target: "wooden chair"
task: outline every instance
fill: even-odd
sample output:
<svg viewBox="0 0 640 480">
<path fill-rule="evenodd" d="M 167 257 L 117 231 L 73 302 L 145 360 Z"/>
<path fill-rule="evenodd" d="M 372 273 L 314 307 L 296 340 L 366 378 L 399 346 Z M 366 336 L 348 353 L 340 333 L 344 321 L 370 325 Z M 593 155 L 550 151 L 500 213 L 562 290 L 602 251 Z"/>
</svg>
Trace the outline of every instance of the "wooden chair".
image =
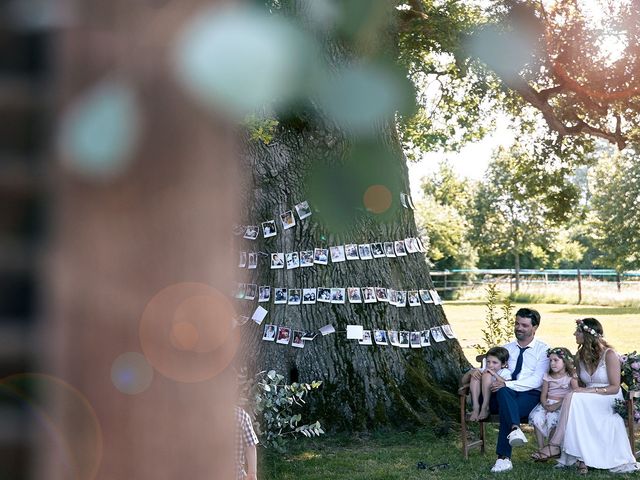
<svg viewBox="0 0 640 480">
<path fill-rule="evenodd" d="M 630 445 L 632 451 L 637 459 L 640 454 L 640 451 L 635 450 L 635 433 L 634 408 L 634 399 L 640 398 L 640 391 L 634 390 L 636 391 L 629 391 L 627 401 L 627 428 Z"/>
</svg>

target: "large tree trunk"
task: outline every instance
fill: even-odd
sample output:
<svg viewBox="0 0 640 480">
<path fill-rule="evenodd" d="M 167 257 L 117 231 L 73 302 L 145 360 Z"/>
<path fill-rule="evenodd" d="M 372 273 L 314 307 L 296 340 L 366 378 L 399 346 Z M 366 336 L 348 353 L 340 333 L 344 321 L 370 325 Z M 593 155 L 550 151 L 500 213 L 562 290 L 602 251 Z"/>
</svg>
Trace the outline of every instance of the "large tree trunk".
<svg viewBox="0 0 640 480">
<path fill-rule="evenodd" d="M 274 305 L 262 303 L 269 311 L 265 324 L 288 326 L 295 330 L 315 330 L 326 324 L 333 324 L 338 333 L 306 342 L 304 350 L 262 341 L 262 329 L 252 324 L 243 331 L 248 340 L 249 361 L 254 370 L 276 369 L 290 380 L 306 381 L 323 380 L 324 386 L 311 400 L 310 411 L 331 428 L 364 429 L 385 424 L 419 423 L 432 424 L 454 418 L 454 392 L 465 360 L 458 341 L 450 340 L 419 349 L 403 349 L 391 346 L 365 346 L 347 338 L 344 332 L 349 324 L 363 325 L 365 329 L 422 330 L 447 323 L 442 307 L 431 304 L 400 308 L 383 303 L 349 304 Z M 381 141 L 353 142 L 342 132 L 309 119 L 296 122 L 284 121 L 270 146 L 255 141 L 248 146 L 247 168 L 254 172 L 253 181 L 248 187 L 249 206 L 245 220 L 249 225 L 276 218 L 279 228 L 277 236 L 265 239 L 239 241 L 238 250 L 255 250 L 266 253 L 299 251 L 344 244 L 391 241 L 418 236 L 413 212 L 401 206 L 399 192 L 409 192 L 407 167 L 393 126 L 380 128 Z M 406 290 L 433 289 L 424 254 L 417 253 L 402 257 L 352 261 L 288 270 L 271 270 L 268 256 L 260 256 L 258 270 L 248 272 L 242 281 L 275 287 L 296 288 L 370 286 Z M 291 229 L 283 231 L 278 216 L 303 200 L 308 200 L 314 213 Z M 364 194 L 371 185 L 383 185 L 391 192 L 390 207 L 384 213 L 374 213 Z M 256 303 L 244 301 L 248 313 L 256 307 Z"/>
</svg>

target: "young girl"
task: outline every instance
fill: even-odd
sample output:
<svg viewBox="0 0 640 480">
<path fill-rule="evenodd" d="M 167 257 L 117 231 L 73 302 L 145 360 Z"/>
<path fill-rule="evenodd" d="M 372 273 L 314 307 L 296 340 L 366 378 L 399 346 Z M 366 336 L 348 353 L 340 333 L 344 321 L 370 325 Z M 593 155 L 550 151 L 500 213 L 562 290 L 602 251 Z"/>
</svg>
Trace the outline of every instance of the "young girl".
<svg viewBox="0 0 640 480">
<path fill-rule="evenodd" d="M 501 377 L 505 380 L 511 380 L 511 372 L 506 368 L 508 363 L 509 353 L 504 347 L 493 347 L 486 352 L 485 361 L 485 367 L 482 371 L 481 376 L 472 375 L 476 370 L 471 370 L 464 375 L 461 381 L 463 387 L 469 385 L 472 401 L 472 412 L 469 418 L 470 421 L 476 421 L 481 420 L 489 416 L 489 402 L 491 393 L 490 389 L 492 384 L 497 376 Z M 480 405 L 480 393 L 482 393 L 482 405 Z"/>
<path fill-rule="evenodd" d="M 567 348 L 557 347 L 546 351 L 549 359 L 549 372 L 544 375 L 541 393 L 540 402 L 529 415 L 529 423 L 534 427 L 538 446 L 541 450 L 545 444 L 545 439 L 551 437 L 560 416 L 560 410 L 564 397 L 571 391 L 578 388 L 578 382 L 576 377 L 573 356 Z M 536 461 L 546 461 L 551 457 L 537 451 L 531 457 Z"/>
</svg>

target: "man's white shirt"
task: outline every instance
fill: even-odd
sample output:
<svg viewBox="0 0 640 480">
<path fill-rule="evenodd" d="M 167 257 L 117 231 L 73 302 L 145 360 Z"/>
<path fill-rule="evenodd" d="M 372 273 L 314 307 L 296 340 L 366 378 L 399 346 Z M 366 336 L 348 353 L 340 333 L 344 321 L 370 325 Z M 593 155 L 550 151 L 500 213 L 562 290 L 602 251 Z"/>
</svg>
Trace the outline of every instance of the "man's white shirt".
<svg viewBox="0 0 640 480">
<path fill-rule="evenodd" d="M 523 359 L 522 368 L 518 376 L 518 379 L 506 381 L 505 386 L 515 391 L 523 391 L 541 388 L 543 381 L 543 375 L 549 371 L 549 360 L 547 356 L 548 345 L 534 337 L 533 341 L 529 344 L 527 349 L 523 352 Z M 509 351 L 508 369 L 513 372 L 516 366 L 517 359 L 520 353 L 520 349 L 516 340 L 503 346 Z"/>
</svg>

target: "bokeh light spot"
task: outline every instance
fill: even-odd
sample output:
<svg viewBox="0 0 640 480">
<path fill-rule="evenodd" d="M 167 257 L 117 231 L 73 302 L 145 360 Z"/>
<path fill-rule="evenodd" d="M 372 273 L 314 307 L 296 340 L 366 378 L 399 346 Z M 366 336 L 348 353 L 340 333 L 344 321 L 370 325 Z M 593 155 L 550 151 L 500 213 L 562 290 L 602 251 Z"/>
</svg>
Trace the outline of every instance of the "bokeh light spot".
<svg viewBox="0 0 640 480">
<path fill-rule="evenodd" d="M 385 212 L 391 207 L 392 201 L 392 195 L 390 190 L 385 185 L 371 185 L 365 192 L 363 199 L 364 206 L 369 211 L 378 214 Z"/>
<path fill-rule="evenodd" d="M 112 365 L 111 372 L 112 381 L 115 387 L 121 392 L 132 395 L 142 393 L 150 386 L 153 379 L 153 369 L 142 354 L 135 352 L 127 352 L 117 357 Z"/>
<path fill-rule="evenodd" d="M 129 163 L 139 134 L 139 117 L 134 95 L 128 84 L 115 80 L 105 80 L 77 99 L 64 114 L 59 137 L 59 146 L 65 162 L 70 168 L 83 175 L 96 178 L 111 178 L 123 172 Z"/>
<path fill-rule="evenodd" d="M 267 15 L 261 11 L 248 8 L 214 8 L 199 13 L 181 34 L 175 47 L 174 56 L 174 66 L 178 78 L 197 100 L 208 106 L 241 116 L 276 100 L 286 100 L 296 96 L 305 83 L 306 69 L 316 57 L 311 54 L 313 44 L 307 36 L 281 17 Z"/>
<path fill-rule="evenodd" d="M 229 299 L 215 288 L 199 283 L 186 282 L 173 285 L 159 291 L 149 302 L 143 313 L 140 323 L 139 334 L 144 355 L 153 368 L 166 377 L 182 382 L 195 382 L 207 380 L 217 375 L 231 363 L 239 344 L 239 332 L 233 328 L 236 313 Z"/>
</svg>

